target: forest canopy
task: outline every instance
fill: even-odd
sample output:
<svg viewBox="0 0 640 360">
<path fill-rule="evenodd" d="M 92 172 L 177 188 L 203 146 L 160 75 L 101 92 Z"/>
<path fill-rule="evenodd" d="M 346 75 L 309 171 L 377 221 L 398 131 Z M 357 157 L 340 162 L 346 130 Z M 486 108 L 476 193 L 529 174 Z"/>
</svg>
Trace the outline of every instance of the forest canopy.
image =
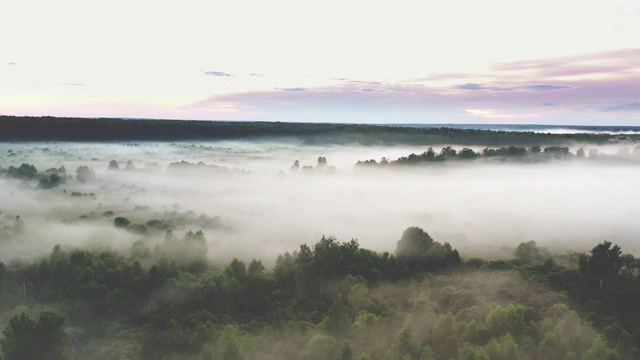
<svg viewBox="0 0 640 360">
<path fill-rule="evenodd" d="M 189 140 L 215 140 L 277 138 L 299 138 L 310 144 L 351 144 L 355 143 L 368 144 L 445 144 L 507 146 L 559 145 L 569 142 L 579 142 L 597 144 L 616 142 L 636 142 L 640 139 L 638 135 L 628 134 L 593 133 L 564 134 L 536 133 L 530 131 L 516 132 L 468 129 L 458 129 L 449 127 L 431 128 L 420 128 L 397 126 L 350 124 L 275 122 L 190 121 L 181 120 L 101 119 L 74 118 L 0 116 L 0 141 L 166 141 Z"/>
<path fill-rule="evenodd" d="M 269 270 L 256 258 L 247 263 L 236 258 L 222 268 L 206 263 L 197 269 L 168 253 L 158 252 L 150 259 L 139 248 L 126 254 L 55 247 L 49 257 L 35 262 L 0 264 L 0 302 L 4 312 L 15 313 L 6 323 L 0 344 L 4 359 L 44 358 L 67 359 L 73 346 L 77 358 L 186 359 L 266 359 L 289 358 L 320 359 L 435 359 L 464 358 L 517 359 L 559 358 L 604 359 L 637 358 L 640 314 L 634 300 L 639 295 L 640 261 L 607 241 L 572 259 L 562 254 L 553 254 L 532 241 L 519 244 L 510 261 L 487 261 L 475 258 L 463 261 L 451 246 L 439 243 L 420 227 L 409 227 L 400 237 L 394 254 L 374 252 L 360 247 L 356 240 L 341 242 L 332 237 L 323 237 L 313 246 L 301 245 L 297 251 L 283 253 Z M 189 232 L 181 241 L 192 242 L 201 234 Z M 201 253 L 183 254 L 202 263 Z M 22 286 L 20 294 L 11 291 Z"/>
</svg>

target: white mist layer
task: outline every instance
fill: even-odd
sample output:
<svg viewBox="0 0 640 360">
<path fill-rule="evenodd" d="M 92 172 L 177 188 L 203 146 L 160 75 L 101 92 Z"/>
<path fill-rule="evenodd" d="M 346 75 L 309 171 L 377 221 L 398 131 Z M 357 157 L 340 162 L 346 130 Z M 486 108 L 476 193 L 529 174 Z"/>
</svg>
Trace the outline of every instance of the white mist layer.
<svg viewBox="0 0 640 360">
<path fill-rule="evenodd" d="M 51 190 L 35 189 L 37 181 L 28 182 L 31 188 L 17 181 L 0 178 L 0 227 L 10 225 L 17 214 L 25 223 L 24 233 L 0 244 L 2 258 L 47 255 L 54 244 L 128 249 L 135 240 L 144 240 L 152 244 L 162 241 L 162 234 L 142 235 L 113 227 L 113 217 L 123 216 L 138 224 L 164 217 L 164 212 L 192 210 L 196 215 L 219 216 L 223 227 L 203 229 L 208 240 L 210 259 L 225 261 L 230 258 L 259 258 L 269 262 L 282 252 L 296 250 L 302 243 L 313 244 L 326 234 L 344 242 L 356 237 L 363 248 L 392 252 L 403 230 L 410 226 L 423 227 L 436 241 L 449 242 L 465 256 L 480 255 L 508 256 L 502 247 L 512 248 L 524 241 L 535 240 L 541 245 L 563 250 L 585 251 L 605 240 L 620 244 L 625 252 L 640 254 L 640 245 L 637 240 L 640 192 L 636 190 L 636 179 L 640 178 L 640 165 L 631 162 L 625 166 L 581 161 L 529 164 L 471 162 L 467 163 L 451 161 L 445 164 L 411 168 L 353 169 L 357 160 L 395 158 L 425 151 L 423 147 L 389 147 L 303 146 L 294 143 L 213 142 L 192 144 L 142 144 L 135 146 L 120 144 L 0 144 L 0 165 L 5 168 L 26 163 L 35 165 L 39 171 L 64 165 L 70 175 L 74 175 L 77 166 L 91 166 L 99 177 L 95 183 L 79 184 L 74 178 Z M 213 171 L 167 170 L 169 163 L 184 161 L 247 171 Z M 335 171 L 324 169 L 290 171 L 290 166 L 296 160 L 315 167 L 318 156 L 324 156 Z M 139 169 L 152 162 L 161 165 L 161 171 L 123 170 L 129 159 Z M 117 160 L 121 170 L 106 171 L 110 160 Z M 175 234 L 200 229 L 194 224 L 188 224 Z M 85 196 L 71 197 L 70 192 L 79 192 Z M 105 211 L 113 211 L 113 216 L 104 215 Z"/>
</svg>

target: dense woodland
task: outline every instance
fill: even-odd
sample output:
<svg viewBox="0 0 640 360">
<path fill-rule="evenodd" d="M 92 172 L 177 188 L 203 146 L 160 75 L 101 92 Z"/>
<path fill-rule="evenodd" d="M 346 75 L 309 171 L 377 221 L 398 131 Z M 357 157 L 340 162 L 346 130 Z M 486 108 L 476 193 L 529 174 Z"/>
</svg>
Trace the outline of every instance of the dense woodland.
<svg viewBox="0 0 640 360">
<path fill-rule="evenodd" d="M 562 134 L 519 132 L 444 128 L 415 128 L 395 126 L 383 126 L 351 124 L 262 122 L 198 121 L 168 120 L 139 120 L 33 117 L 0 116 L 0 141 L 162 141 L 279 138 L 296 138 L 311 144 L 331 143 L 338 144 L 441 144 L 500 146 L 517 146 L 556 145 L 574 142 L 601 144 L 614 142 L 639 141 L 639 135 L 598 133 Z"/>
<path fill-rule="evenodd" d="M 159 250 L 135 243 L 127 254 L 55 247 L 49 257 L 36 261 L 0 263 L 0 304 L 6 317 L 0 343 L 4 359 L 67 359 L 73 351 L 75 358 L 126 359 L 546 359 L 632 359 L 640 357 L 640 310 L 636 305 L 640 294 L 639 260 L 607 241 L 596 245 L 589 253 L 552 254 L 532 241 L 518 244 L 512 260 L 488 261 L 476 258 L 464 259 L 449 244 L 436 242 L 421 228 L 409 227 L 399 239 L 394 253 L 377 253 L 360 247 L 356 240 L 344 242 L 325 236 L 312 246 L 302 245 L 298 250 L 281 254 L 269 270 L 256 258 L 247 263 L 237 259 L 219 267 L 206 261 L 207 244 L 201 232 L 189 232 L 180 237 L 169 231 Z"/>
</svg>

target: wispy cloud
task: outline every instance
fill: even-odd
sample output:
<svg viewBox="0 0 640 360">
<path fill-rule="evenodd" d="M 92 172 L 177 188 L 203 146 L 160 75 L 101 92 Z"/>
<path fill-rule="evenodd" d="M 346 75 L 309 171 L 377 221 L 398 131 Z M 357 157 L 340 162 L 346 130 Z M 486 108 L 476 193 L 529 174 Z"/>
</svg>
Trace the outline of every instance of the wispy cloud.
<svg viewBox="0 0 640 360">
<path fill-rule="evenodd" d="M 640 111 L 640 102 L 633 102 L 629 103 L 625 103 L 614 105 L 602 107 L 601 106 L 600 111 L 607 112 L 629 112 Z"/>
<path fill-rule="evenodd" d="M 341 117 L 353 120 L 359 116 L 363 122 L 378 114 L 412 116 L 419 121 L 481 121 L 485 119 L 516 122 L 520 119 L 543 123 L 558 121 L 607 121 L 614 118 L 632 119 L 640 110 L 640 63 L 631 61 L 634 54 L 640 55 L 640 48 L 621 51 L 582 55 L 557 59 L 535 60 L 500 64 L 483 73 L 471 74 L 436 74 L 420 79 L 410 79 L 394 82 L 367 81 L 345 78 L 332 78 L 332 84 L 320 86 L 272 87 L 268 90 L 260 90 L 214 95 L 199 102 L 196 106 L 207 107 L 220 103 L 231 104 L 243 114 L 259 112 L 263 114 L 276 114 L 280 117 L 307 116 L 309 109 L 323 109 L 331 113 L 331 122 Z M 598 75 L 566 77 L 565 75 L 585 72 L 589 66 L 593 71 L 604 71 Z M 572 71 L 569 65 L 562 67 L 566 64 L 575 63 L 584 65 L 580 72 Z M 559 77 L 545 76 L 552 71 L 563 75 Z M 620 60 L 607 65 L 609 57 Z M 558 65 L 560 69 L 546 69 Z"/>
<path fill-rule="evenodd" d="M 233 75 L 231 74 L 219 71 L 204 71 L 205 75 L 209 76 L 218 77 L 233 77 Z"/>
<path fill-rule="evenodd" d="M 505 113 L 498 110 L 492 109 L 465 109 L 465 112 L 470 114 L 476 116 L 493 119 L 517 119 L 538 117 L 540 115 L 533 113 L 527 113 L 523 114 L 515 113 Z"/>
<path fill-rule="evenodd" d="M 454 88 L 462 90 L 479 91 L 543 91 L 547 91 L 567 89 L 573 88 L 571 86 L 563 85 L 539 84 L 535 84 L 519 86 L 505 87 L 493 86 L 489 86 L 481 84 L 473 83 L 465 83 L 467 84 L 453 86 Z"/>
<path fill-rule="evenodd" d="M 307 89 L 302 87 L 295 87 L 291 88 L 274 88 L 278 90 L 289 91 L 297 92 L 302 91 L 307 91 Z"/>
<path fill-rule="evenodd" d="M 532 85 L 526 85 L 519 88 L 534 91 L 549 91 L 567 89 L 573 88 L 571 86 L 563 85 L 559 85 L 539 84 L 536 84 Z"/>
<path fill-rule="evenodd" d="M 514 89 L 515 88 L 507 88 L 503 87 L 489 86 L 481 84 L 473 83 L 465 83 L 467 84 L 453 86 L 455 87 L 454 88 L 462 90 L 479 91 L 486 91 L 484 90 L 493 91 L 506 91 Z"/>
<path fill-rule="evenodd" d="M 381 82 L 371 81 L 366 81 L 354 80 L 350 80 L 347 82 L 354 84 L 360 84 L 375 85 L 379 85 L 383 84 Z"/>
<path fill-rule="evenodd" d="M 621 74 L 621 72 L 634 71 L 640 69 L 640 64 L 637 59 L 640 58 L 640 48 L 632 48 L 612 51 L 571 56 L 549 59 L 537 59 L 494 64 L 489 71 L 502 72 L 515 72 L 523 75 L 549 78 L 568 77 L 593 76 L 603 74 Z"/>
</svg>

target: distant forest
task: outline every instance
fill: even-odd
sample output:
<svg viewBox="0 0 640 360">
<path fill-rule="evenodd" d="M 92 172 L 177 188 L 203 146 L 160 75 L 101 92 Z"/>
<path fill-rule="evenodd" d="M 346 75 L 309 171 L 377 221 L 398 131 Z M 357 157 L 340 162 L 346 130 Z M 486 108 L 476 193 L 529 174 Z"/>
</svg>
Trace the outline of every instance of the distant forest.
<svg viewBox="0 0 640 360">
<path fill-rule="evenodd" d="M 359 143 L 364 145 L 383 144 L 443 144 L 509 146 L 557 145 L 572 142 L 599 144 L 623 142 L 639 142 L 640 135 L 596 133 L 561 134 L 464 129 L 442 128 L 420 128 L 355 124 L 268 122 L 200 121 L 170 120 L 133 120 L 100 118 L 96 119 L 80 118 L 33 117 L 0 116 L 0 141 L 147 141 L 216 140 L 282 138 L 298 138 L 308 143 L 332 143 L 336 144 Z"/>
</svg>

